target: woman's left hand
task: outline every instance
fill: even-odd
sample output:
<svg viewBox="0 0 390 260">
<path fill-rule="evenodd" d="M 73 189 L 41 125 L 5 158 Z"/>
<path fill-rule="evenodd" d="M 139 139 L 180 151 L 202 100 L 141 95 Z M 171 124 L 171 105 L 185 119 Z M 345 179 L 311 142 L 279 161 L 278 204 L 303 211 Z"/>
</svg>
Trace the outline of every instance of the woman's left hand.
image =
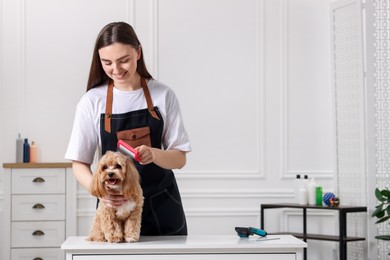
<svg viewBox="0 0 390 260">
<path fill-rule="evenodd" d="M 136 148 L 134 148 L 138 151 L 138 155 L 141 161 L 140 163 L 143 165 L 149 164 L 155 161 L 156 157 L 154 150 L 154 148 L 143 145 L 140 146 Z"/>
</svg>

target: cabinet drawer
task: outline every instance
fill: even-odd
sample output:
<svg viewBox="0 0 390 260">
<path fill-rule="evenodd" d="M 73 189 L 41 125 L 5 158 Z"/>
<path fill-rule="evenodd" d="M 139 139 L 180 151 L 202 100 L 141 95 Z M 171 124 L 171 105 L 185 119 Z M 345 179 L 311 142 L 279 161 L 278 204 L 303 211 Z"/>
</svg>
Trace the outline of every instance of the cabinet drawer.
<svg viewBox="0 0 390 260">
<path fill-rule="evenodd" d="M 73 255 L 71 259 L 76 260 L 104 260 L 108 259 L 113 260 L 126 260 L 130 259 L 135 260 L 198 260 L 234 260 L 238 259 L 243 260 L 296 260 L 296 254 L 275 253 L 253 254 L 202 254 L 201 252 L 198 254 L 188 254 L 166 255 L 116 255 Z"/>
<path fill-rule="evenodd" d="M 12 231 L 11 246 L 15 248 L 16 247 L 59 247 L 64 240 L 65 236 L 65 221 L 47 221 L 45 222 L 13 222 L 11 227 Z"/>
<path fill-rule="evenodd" d="M 35 220 L 65 220 L 65 195 L 12 195 L 12 221 Z"/>
<path fill-rule="evenodd" d="M 61 249 L 57 248 L 41 248 L 37 249 L 12 249 L 11 252 L 11 260 L 33 260 L 37 259 L 48 260 L 63 260 L 65 259 L 64 255 L 65 255 L 63 251 Z"/>
<path fill-rule="evenodd" d="M 65 169 L 14 169 L 12 172 L 12 194 L 46 194 L 50 193 L 55 194 L 61 194 L 65 193 Z"/>
</svg>

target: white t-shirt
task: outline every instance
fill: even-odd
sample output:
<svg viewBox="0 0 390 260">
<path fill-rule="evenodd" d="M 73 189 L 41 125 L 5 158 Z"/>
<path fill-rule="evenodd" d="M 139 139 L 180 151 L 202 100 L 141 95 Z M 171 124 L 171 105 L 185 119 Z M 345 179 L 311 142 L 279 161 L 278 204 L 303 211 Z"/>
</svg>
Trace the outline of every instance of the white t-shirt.
<svg viewBox="0 0 390 260">
<path fill-rule="evenodd" d="M 101 154 L 100 121 L 101 114 L 105 113 L 106 103 L 107 85 L 103 85 L 90 90 L 83 95 L 77 106 L 72 132 L 68 147 L 65 156 L 66 159 L 92 164 L 93 162 L 96 149 L 99 151 L 99 158 Z M 158 81 L 151 79 L 147 83 L 154 106 L 158 107 L 164 122 L 164 126 L 162 140 L 163 149 L 170 150 L 180 150 L 186 152 L 190 152 L 191 148 L 188 135 L 185 130 L 180 109 L 179 103 L 174 93 L 169 87 Z M 122 91 L 114 87 L 113 92 L 113 97 L 112 114 L 120 114 L 147 108 L 145 96 L 142 88 L 134 91 Z"/>
</svg>

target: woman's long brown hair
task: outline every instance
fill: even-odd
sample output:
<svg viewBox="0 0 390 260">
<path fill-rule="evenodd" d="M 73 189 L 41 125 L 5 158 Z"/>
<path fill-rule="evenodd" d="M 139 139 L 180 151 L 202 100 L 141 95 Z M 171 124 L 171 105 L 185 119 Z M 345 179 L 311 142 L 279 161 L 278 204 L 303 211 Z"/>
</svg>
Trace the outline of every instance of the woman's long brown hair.
<svg viewBox="0 0 390 260">
<path fill-rule="evenodd" d="M 135 32 L 131 25 L 124 22 L 115 22 L 107 25 L 101 30 L 96 40 L 90 70 L 87 86 L 87 91 L 104 83 L 108 81 L 109 78 L 104 71 L 101 63 L 98 51 L 102 48 L 110 45 L 114 43 L 118 43 L 129 44 L 137 50 L 142 47 Z M 137 71 L 141 77 L 148 79 L 152 78 L 146 67 L 143 56 L 143 52 L 141 49 L 141 54 L 140 58 L 137 62 Z"/>
</svg>

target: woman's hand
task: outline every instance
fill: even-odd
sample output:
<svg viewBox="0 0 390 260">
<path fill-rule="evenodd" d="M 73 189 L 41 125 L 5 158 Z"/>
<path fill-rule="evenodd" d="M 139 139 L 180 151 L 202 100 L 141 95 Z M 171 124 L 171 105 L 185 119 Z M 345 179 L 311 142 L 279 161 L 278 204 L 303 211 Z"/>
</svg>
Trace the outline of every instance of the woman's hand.
<svg viewBox="0 0 390 260">
<path fill-rule="evenodd" d="M 144 165 L 149 164 L 155 161 L 156 156 L 154 150 L 154 148 L 149 147 L 145 145 L 142 145 L 136 148 L 137 152 L 138 150 L 138 155 L 141 161 L 140 163 Z"/>
<path fill-rule="evenodd" d="M 103 198 L 99 198 L 100 202 L 100 203 L 104 203 L 107 207 L 114 208 L 116 208 L 120 206 L 127 201 L 124 196 L 120 194 L 120 192 L 113 190 L 108 190 L 108 195 Z"/>
</svg>

